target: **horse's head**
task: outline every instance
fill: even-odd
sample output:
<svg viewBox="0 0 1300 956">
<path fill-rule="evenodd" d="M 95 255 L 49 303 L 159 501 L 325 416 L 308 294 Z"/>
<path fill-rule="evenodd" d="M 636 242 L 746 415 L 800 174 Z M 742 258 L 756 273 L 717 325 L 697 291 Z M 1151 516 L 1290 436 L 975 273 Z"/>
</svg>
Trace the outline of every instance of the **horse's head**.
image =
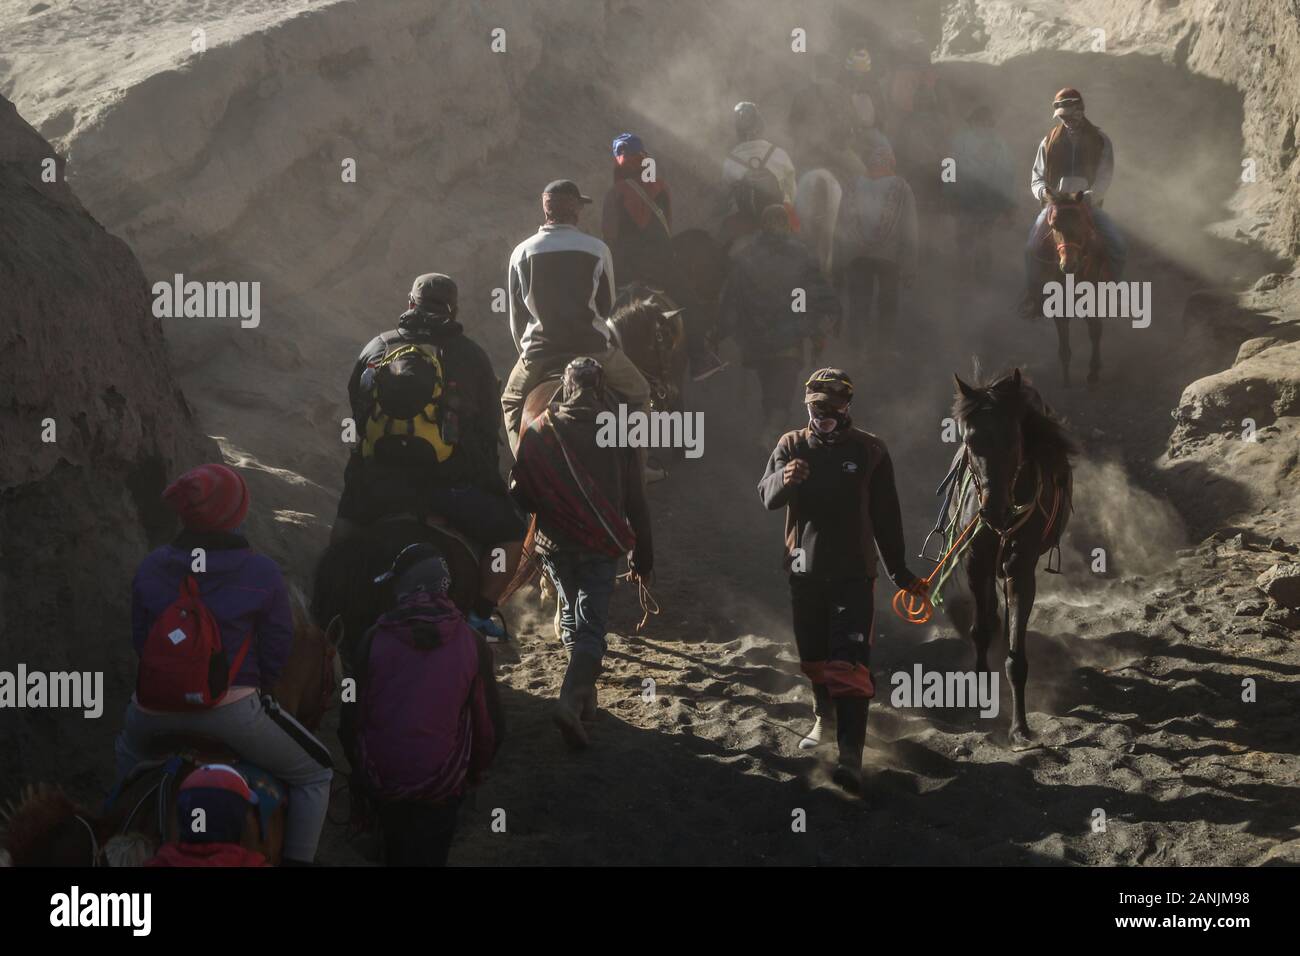
<svg viewBox="0 0 1300 956">
<path fill-rule="evenodd" d="M 314 623 L 307 611 L 306 601 L 297 589 L 290 590 L 294 625 L 294 636 L 289 658 L 274 689 L 274 695 L 280 706 L 310 730 L 315 730 L 338 694 L 343 675 L 341 658 L 337 650 L 344 633 L 342 618 L 336 615 L 324 631 Z"/>
<path fill-rule="evenodd" d="M 953 414 L 960 427 L 968 463 L 979 499 L 979 514 L 994 528 L 1004 527 L 1011 509 L 1015 482 L 1024 457 L 1022 422 L 1027 408 L 1020 370 L 1016 368 L 1013 373 L 985 386 L 971 386 L 955 375 L 956 390 Z"/>
<path fill-rule="evenodd" d="M 1096 232 L 1083 192 L 1061 194 L 1054 194 L 1049 209 L 1047 222 L 1052 242 L 1055 246 L 1057 265 L 1063 275 L 1084 273 L 1090 260 L 1093 256 L 1096 243 Z"/>
<path fill-rule="evenodd" d="M 669 406 L 676 400 L 677 381 L 684 366 L 685 335 L 682 311 L 664 292 L 646 286 L 633 285 L 621 289 L 609 321 L 618 334 L 624 352 L 648 380 L 652 391 L 651 407 Z"/>
</svg>

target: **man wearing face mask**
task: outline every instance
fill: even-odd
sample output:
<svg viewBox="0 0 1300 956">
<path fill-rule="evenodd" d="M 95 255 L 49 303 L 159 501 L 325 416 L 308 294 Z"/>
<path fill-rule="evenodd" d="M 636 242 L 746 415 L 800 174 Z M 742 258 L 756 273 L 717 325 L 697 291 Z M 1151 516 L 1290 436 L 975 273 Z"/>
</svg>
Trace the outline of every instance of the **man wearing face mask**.
<svg viewBox="0 0 1300 956">
<path fill-rule="evenodd" d="M 1043 237 L 1051 200 L 1064 181 L 1066 192 L 1082 191 L 1107 252 L 1112 280 L 1118 281 L 1122 275 L 1127 254 L 1126 244 L 1112 218 L 1101 209 L 1113 177 L 1114 155 L 1111 139 L 1085 116 L 1083 98 L 1077 89 L 1065 88 L 1056 94 L 1053 103 L 1055 126 L 1040 143 L 1035 159 L 1031 179 L 1031 192 L 1043 207 L 1031 231 L 1025 254 L 1027 284 L 1035 282 L 1038 276 L 1036 257 Z M 1026 314 L 1030 314 L 1038 308 L 1037 290 L 1029 287 L 1025 303 Z"/>
<path fill-rule="evenodd" d="M 868 663 L 873 634 L 873 588 L 880 556 L 896 586 L 919 592 L 925 585 L 906 567 L 901 514 L 889 452 L 879 437 L 852 426 L 850 411 L 854 385 L 843 370 L 828 368 L 815 372 L 805 385 L 809 425 L 784 435 L 771 455 L 757 490 L 767 510 L 786 509 L 784 563 L 790 574 L 794 632 L 802 669 L 813 683 L 815 723 L 799 749 L 812 749 L 820 743 L 824 727 L 834 727 L 839 754 L 833 779 L 849 792 L 860 793 L 862 755 L 865 744 L 868 705 L 875 692 Z"/>
</svg>

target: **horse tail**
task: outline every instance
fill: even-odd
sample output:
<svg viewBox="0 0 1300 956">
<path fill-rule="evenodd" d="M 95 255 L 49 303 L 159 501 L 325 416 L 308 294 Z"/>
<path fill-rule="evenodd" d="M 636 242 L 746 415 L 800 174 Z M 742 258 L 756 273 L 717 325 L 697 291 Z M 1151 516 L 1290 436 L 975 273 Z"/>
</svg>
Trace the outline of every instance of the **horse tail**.
<svg viewBox="0 0 1300 956">
<path fill-rule="evenodd" d="M 0 848 L 8 859 L 7 866 L 29 866 L 54 865 L 55 861 L 45 858 L 50 852 L 51 846 L 78 816 L 84 817 L 80 808 L 60 787 L 39 782 L 24 788 L 16 802 L 11 800 L 0 811 L 0 821 L 3 825 L 3 832 L 0 836 Z"/>
<path fill-rule="evenodd" d="M 816 253 L 823 272 L 829 276 L 833 266 L 832 257 L 834 236 L 842 191 L 834 177 L 828 170 L 819 168 L 807 171 L 799 180 L 796 192 L 796 212 L 811 244 Z"/>
</svg>

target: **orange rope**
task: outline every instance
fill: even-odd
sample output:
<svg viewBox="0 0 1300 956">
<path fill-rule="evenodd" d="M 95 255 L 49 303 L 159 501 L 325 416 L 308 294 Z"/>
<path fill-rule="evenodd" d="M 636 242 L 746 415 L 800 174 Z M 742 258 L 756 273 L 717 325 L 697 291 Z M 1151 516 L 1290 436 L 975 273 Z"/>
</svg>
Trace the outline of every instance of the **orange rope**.
<svg viewBox="0 0 1300 956">
<path fill-rule="evenodd" d="M 929 575 L 919 581 L 922 587 L 917 590 L 899 589 L 894 596 L 891 605 L 894 612 L 900 619 L 912 624 L 924 624 L 932 619 L 934 608 L 928 593 L 930 586 L 945 564 L 980 521 L 978 513 L 960 534 L 946 553 L 942 555 Z"/>
</svg>

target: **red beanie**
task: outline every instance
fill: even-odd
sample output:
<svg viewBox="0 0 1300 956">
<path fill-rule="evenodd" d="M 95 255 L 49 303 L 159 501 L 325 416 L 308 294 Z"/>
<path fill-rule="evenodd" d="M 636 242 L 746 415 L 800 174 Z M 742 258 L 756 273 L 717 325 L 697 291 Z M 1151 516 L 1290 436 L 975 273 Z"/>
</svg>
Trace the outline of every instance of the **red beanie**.
<svg viewBox="0 0 1300 956">
<path fill-rule="evenodd" d="M 164 490 L 162 497 L 164 502 L 178 515 L 186 528 L 195 531 L 231 531 L 243 523 L 249 508 L 249 493 L 243 478 L 236 471 L 222 464 L 209 464 L 195 468 L 181 476 Z"/>
</svg>

